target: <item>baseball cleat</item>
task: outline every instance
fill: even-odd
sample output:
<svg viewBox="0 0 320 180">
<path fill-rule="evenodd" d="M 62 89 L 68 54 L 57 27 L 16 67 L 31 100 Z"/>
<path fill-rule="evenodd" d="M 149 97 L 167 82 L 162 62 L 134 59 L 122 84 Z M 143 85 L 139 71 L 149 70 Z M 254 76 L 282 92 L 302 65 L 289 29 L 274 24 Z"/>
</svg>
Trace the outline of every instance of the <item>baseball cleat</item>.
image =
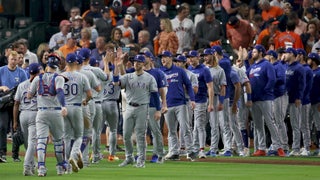
<svg viewBox="0 0 320 180">
<path fill-rule="evenodd" d="M 187 159 L 189 159 L 191 161 L 195 161 L 196 159 L 196 153 L 194 152 L 189 153 L 187 155 Z"/>
<path fill-rule="evenodd" d="M 152 157 L 152 160 L 151 158 L 150 163 L 157 163 L 158 159 L 158 157 L 155 153 Z"/>
<path fill-rule="evenodd" d="M 303 149 L 303 151 L 299 154 L 302 156 L 306 156 L 304 157 L 309 156 L 311 155 L 311 154 L 309 150 Z"/>
<path fill-rule="evenodd" d="M 41 165 L 38 169 L 38 175 L 39 177 L 43 177 L 46 176 L 47 171 L 46 167 L 42 166 Z"/>
<path fill-rule="evenodd" d="M 263 150 L 256 150 L 258 151 L 254 152 L 252 156 L 266 156 L 266 152 Z"/>
<path fill-rule="evenodd" d="M 228 150 L 227 150 L 223 152 L 222 156 L 228 157 L 232 157 L 233 155 L 232 151 Z"/>
<path fill-rule="evenodd" d="M 168 157 L 166 157 L 166 160 L 170 160 L 175 161 L 180 160 L 179 155 L 172 155 Z"/>
<path fill-rule="evenodd" d="M 71 165 L 73 173 L 74 172 L 78 172 L 79 170 L 78 164 L 77 163 L 75 159 L 71 158 L 69 160 L 70 165 Z"/>
<path fill-rule="evenodd" d="M 124 167 L 130 164 L 133 164 L 134 163 L 134 159 L 132 158 L 127 158 L 129 159 L 125 159 L 120 165 L 119 163 L 119 167 Z"/>
<path fill-rule="evenodd" d="M 299 151 L 292 150 L 289 155 L 290 156 L 300 156 L 300 155 Z"/>
<path fill-rule="evenodd" d="M 156 163 L 161 164 L 165 163 L 164 162 L 164 158 L 160 156 L 159 156 Z"/>
<path fill-rule="evenodd" d="M 81 152 L 77 154 L 78 156 L 78 158 L 77 165 L 79 169 L 82 169 L 84 165 L 82 157 L 82 153 Z"/>
<path fill-rule="evenodd" d="M 134 165 L 134 167 L 139 168 L 145 168 L 145 163 L 138 163 Z"/>
<path fill-rule="evenodd" d="M 32 168 L 26 167 L 24 167 L 23 175 L 26 176 L 33 176 L 34 174 L 31 169 Z"/>
<path fill-rule="evenodd" d="M 286 157 L 286 154 L 282 148 L 278 148 L 277 153 L 279 157 Z"/>
<path fill-rule="evenodd" d="M 202 157 L 203 159 L 206 158 L 206 154 L 205 154 L 204 150 L 202 150 L 199 152 L 199 156 L 200 160 Z"/>
</svg>

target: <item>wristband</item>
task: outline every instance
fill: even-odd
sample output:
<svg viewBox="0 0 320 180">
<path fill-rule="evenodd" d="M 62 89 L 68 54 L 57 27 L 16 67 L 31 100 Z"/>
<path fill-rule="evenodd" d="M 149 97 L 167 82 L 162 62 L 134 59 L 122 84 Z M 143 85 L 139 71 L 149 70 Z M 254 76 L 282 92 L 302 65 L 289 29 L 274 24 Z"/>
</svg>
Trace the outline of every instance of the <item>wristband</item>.
<svg viewBox="0 0 320 180">
<path fill-rule="evenodd" d="M 219 96 L 219 101 L 222 105 L 223 104 L 225 97 L 226 96 Z"/>
<path fill-rule="evenodd" d="M 251 94 L 247 94 L 247 101 L 252 101 L 252 97 Z"/>
<path fill-rule="evenodd" d="M 119 82 L 119 76 L 113 76 L 113 82 Z"/>
</svg>

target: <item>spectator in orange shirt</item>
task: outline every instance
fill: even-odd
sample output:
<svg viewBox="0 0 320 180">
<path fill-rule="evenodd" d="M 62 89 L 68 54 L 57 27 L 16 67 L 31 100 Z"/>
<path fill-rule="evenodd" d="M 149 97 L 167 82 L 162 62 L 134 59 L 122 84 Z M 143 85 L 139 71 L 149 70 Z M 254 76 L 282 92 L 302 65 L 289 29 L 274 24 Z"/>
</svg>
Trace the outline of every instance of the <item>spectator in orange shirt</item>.
<svg viewBox="0 0 320 180">
<path fill-rule="evenodd" d="M 258 37 L 256 44 L 262 44 L 262 40 L 263 40 L 265 36 L 271 36 L 269 37 L 273 39 L 272 40 L 276 39 L 281 32 L 278 30 L 278 26 L 279 22 L 276 18 L 272 18 L 268 21 L 267 25 L 268 27 L 262 31 L 261 32 Z"/>
<path fill-rule="evenodd" d="M 67 39 L 67 43 L 61 47 L 60 46 L 59 51 L 63 54 L 64 58 L 68 55 L 66 54 L 73 53 L 78 49 L 80 48 L 77 46 L 76 45 L 76 39 L 74 37 L 70 37 Z"/>
<path fill-rule="evenodd" d="M 231 16 L 227 24 L 227 38 L 228 38 L 233 49 L 234 49 L 238 50 L 241 45 L 242 48 L 246 48 L 246 49 L 252 45 L 253 40 L 255 36 L 254 32 L 250 24 L 245 20 L 239 19 L 235 16 Z"/>
<path fill-rule="evenodd" d="M 260 0 L 259 3 L 259 5 L 262 11 L 261 15 L 262 15 L 263 20 L 267 22 L 270 18 L 276 18 L 282 15 L 283 15 L 283 10 L 280 8 L 276 6 L 271 6 L 269 1 L 267 0 Z"/>
<path fill-rule="evenodd" d="M 158 36 L 154 37 L 159 39 L 159 45 L 158 54 L 160 54 L 165 50 L 169 51 L 173 54 L 176 54 L 178 49 L 179 42 L 178 38 L 176 34 L 173 30 L 172 25 L 170 19 L 166 18 L 160 20 L 160 27 L 161 31 Z"/>
<path fill-rule="evenodd" d="M 295 49 L 300 48 L 304 48 L 302 41 L 300 37 L 297 33 L 294 32 L 295 27 L 295 23 L 293 20 L 289 20 L 287 23 L 287 28 L 286 32 L 284 32 L 280 33 L 276 41 L 275 42 L 275 49 L 282 47 L 286 48 L 291 47 Z"/>
</svg>

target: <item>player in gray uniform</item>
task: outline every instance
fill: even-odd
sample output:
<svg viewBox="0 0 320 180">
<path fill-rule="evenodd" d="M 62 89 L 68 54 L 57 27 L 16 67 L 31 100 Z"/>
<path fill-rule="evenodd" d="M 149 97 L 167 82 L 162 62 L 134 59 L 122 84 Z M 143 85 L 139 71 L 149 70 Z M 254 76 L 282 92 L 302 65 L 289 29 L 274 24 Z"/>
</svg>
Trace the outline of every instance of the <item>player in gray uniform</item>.
<svg viewBox="0 0 320 180">
<path fill-rule="evenodd" d="M 150 128 L 153 138 L 153 154 L 152 158 L 150 162 L 155 163 L 163 163 L 164 161 L 164 153 L 163 138 L 162 133 L 160 127 L 160 121 L 156 119 L 153 118 L 156 116 L 154 116 L 157 110 L 155 105 L 153 104 L 156 102 L 154 99 L 150 99 L 149 109 L 148 120 L 148 124 Z M 144 71 L 145 71 L 150 74 L 155 78 L 160 96 L 161 98 L 161 113 L 166 113 L 167 111 L 166 95 L 167 89 L 167 81 L 164 74 L 161 70 L 153 68 L 153 61 L 154 59 L 153 54 L 148 51 L 147 51 L 143 53 L 145 57 Z"/>
<path fill-rule="evenodd" d="M 13 113 L 13 117 L 14 123 L 13 128 L 15 129 L 17 128 L 18 116 L 20 110 L 21 112 L 19 117 L 21 129 L 24 139 L 24 144 L 26 151 L 24 161 L 24 166 L 23 175 L 30 176 L 34 175 L 34 171 L 35 165 L 34 158 L 36 143 L 36 121 L 35 123 L 37 112 L 37 103 L 36 96 L 31 99 L 27 99 L 27 93 L 31 83 L 30 81 L 42 71 L 41 65 L 37 63 L 33 63 L 29 65 L 30 80 L 27 80 L 21 83 L 18 87 L 15 96 L 15 101 Z"/>
<path fill-rule="evenodd" d="M 38 112 L 36 118 L 37 144 L 38 168 L 38 176 L 46 176 L 47 171 L 45 163 L 47 143 L 50 130 L 53 138 L 54 149 L 57 161 L 57 165 L 56 167 L 58 176 L 64 174 L 67 164 L 64 159 L 64 150 L 63 135 L 64 129 L 63 116 L 67 116 L 67 110 L 65 106 L 65 100 L 63 88 L 65 81 L 64 77 L 60 76 L 55 72 L 58 67 L 59 59 L 55 57 L 49 57 L 48 62 L 47 72 L 38 76 L 34 78 L 31 84 L 30 89 L 27 96 L 30 100 L 37 92 L 37 100 Z"/>
<path fill-rule="evenodd" d="M 75 53 L 69 53 L 66 58 L 67 65 L 66 72 L 62 73 L 64 77 L 68 78 L 68 82 L 64 83 L 64 88 L 66 103 L 66 107 L 68 111 L 68 115 L 64 117 L 64 125 L 65 129 L 64 133 L 65 151 L 65 158 L 72 166 L 72 171 L 77 173 L 80 168 L 77 163 L 80 159 L 79 158 L 79 154 L 81 154 L 80 148 L 82 143 L 83 131 L 84 128 L 82 108 L 81 106 L 82 104 L 86 105 L 92 97 L 91 89 L 89 83 L 88 79 L 82 74 L 76 71 L 78 65 L 77 58 L 79 58 Z M 85 97 L 84 101 L 82 95 L 86 94 L 86 99 Z M 71 139 L 74 141 L 71 147 Z"/>
<path fill-rule="evenodd" d="M 207 153 L 206 155 L 209 156 L 214 157 L 216 156 L 219 149 L 218 146 L 220 137 L 219 126 L 219 116 L 222 116 L 223 108 L 224 97 L 225 95 L 227 82 L 226 81 L 226 77 L 224 71 L 218 64 L 213 54 L 212 50 L 209 48 L 204 50 L 203 54 L 204 58 L 204 64 L 208 67 L 213 78 L 213 86 L 215 94 L 214 103 L 214 111 L 210 112 L 209 115 L 209 121 L 211 128 L 211 140 L 210 149 Z"/>
<path fill-rule="evenodd" d="M 194 93 L 195 95 L 198 91 L 198 80 L 195 74 L 190 71 L 187 68 L 186 70 L 187 59 L 186 57 L 182 55 L 178 55 L 175 59 L 174 57 L 174 63 L 175 65 L 184 69 L 191 83 Z M 187 100 L 187 121 L 189 122 L 190 132 L 192 132 L 193 128 L 193 121 L 192 123 L 193 117 L 193 112 L 191 104 L 190 98 L 186 90 L 185 91 L 185 96 Z M 183 138 L 184 126 L 180 126 L 179 136 L 180 144 L 180 153 L 179 151 L 180 156 L 184 156 L 187 155 L 187 151 L 185 150 L 186 146 L 185 143 L 185 139 Z"/>
<path fill-rule="evenodd" d="M 124 120 L 123 128 L 125 148 L 126 159 L 118 166 L 122 167 L 134 163 L 133 150 L 131 138 L 133 131 L 135 131 L 137 140 L 137 149 L 138 153 L 137 164 L 134 166 L 138 168 L 145 168 L 146 150 L 146 135 L 148 110 L 150 99 L 150 97 L 154 98 L 157 102 L 155 103 L 157 110 L 154 115 L 155 120 L 159 120 L 161 116 L 160 107 L 160 102 L 157 85 L 155 80 L 153 76 L 143 71 L 143 67 L 145 60 L 144 55 L 136 55 L 134 58 L 134 64 L 135 72 L 123 75 L 119 80 L 118 71 L 118 65 L 124 65 L 118 58 L 116 67 L 113 78 L 114 85 L 119 85 L 126 90 L 127 105 Z"/>
<path fill-rule="evenodd" d="M 93 115 L 93 122 L 92 127 L 93 131 L 92 136 L 92 163 L 98 163 L 101 158 L 100 151 L 100 146 L 101 142 L 100 138 L 102 127 L 102 109 L 101 105 L 102 101 L 102 91 L 93 91 L 93 100 L 95 104 L 95 109 L 96 110 L 92 109 L 95 113 Z M 108 77 L 107 73 L 109 73 L 109 69 L 105 68 L 105 72 L 103 71 L 98 67 L 93 67 L 89 65 L 90 60 L 91 50 L 87 48 L 82 48 L 79 53 L 81 55 L 84 57 L 83 65 L 82 70 L 92 71 L 93 73 L 97 78 L 100 84 L 108 79 Z"/>
<path fill-rule="evenodd" d="M 88 102 L 88 106 L 83 106 L 83 110 L 85 115 L 84 117 L 89 119 L 90 124 L 88 128 L 84 128 L 84 137 L 82 142 L 83 144 L 81 148 L 83 155 L 83 162 L 85 166 L 88 166 L 90 162 L 89 161 L 89 147 L 88 145 L 91 140 L 92 137 L 94 120 L 96 117 L 102 119 L 101 102 L 101 100 L 96 103 L 94 99 L 98 97 L 98 94 L 101 90 L 101 83 L 98 79 L 96 75 L 91 71 L 91 67 L 89 64 L 89 58 L 91 54 L 91 50 L 86 48 L 81 48 L 78 55 L 82 57 L 81 69 L 80 73 L 84 73 L 87 77 L 89 81 L 91 84 L 92 96 L 93 100 Z M 98 108 L 98 115 L 97 115 L 96 111 Z"/>
</svg>

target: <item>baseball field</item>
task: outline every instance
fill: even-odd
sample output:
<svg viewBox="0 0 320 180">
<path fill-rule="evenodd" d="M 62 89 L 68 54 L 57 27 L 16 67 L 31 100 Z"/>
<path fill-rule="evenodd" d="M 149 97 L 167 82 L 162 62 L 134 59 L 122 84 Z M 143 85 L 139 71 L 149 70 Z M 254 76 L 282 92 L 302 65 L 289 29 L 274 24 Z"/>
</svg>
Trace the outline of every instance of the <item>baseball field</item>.
<svg viewBox="0 0 320 180">
<path fill-rule="evenodd" d="M 188 162 L 183 156 L 180 161 L 167 161 L 163 164 L 154 164 L 147 162 L 145 168 L 139 169 L 130 166 L 122 168 L 118 167 L 118 165 L 123 159 L 125 153 L 118 153 L 120 160 L 119 162 L 108 162 L 104 159 L 98 164 L 92 164 L 76 173 L 59 176 L 56 173 L 55 166 L 56 162 L 53 156 L 53 149 L 50 145 L 48 149 L 47 167 L 48 171 L 47 175 L 44 179 L 68 179 L 73 180 L 106 179 L 117 179 L 142 180 L 146 179 L 150 180 L 157 179 L 192 180 L 227 179 L 235 179 L 239 180 L 244 179 L 248 180 L 253 179 L 263 179 L 274 180 L 279 179 L 283 180 L 320 179 L 320 158 L 318 157 L 299 158 L 289 157 L 284 158 L 274 157 L 248 157 L 244 158 L 236 157 L 218 157 L 214 158 L 198 159 L 194 162 Z M 21 178 L 26 179 L 37 179 L 40 177 L 34 176 L 23 177 L 22 173 L 23 167 L 23 162 L 13 162 L 9 155 L 8 158 L 8 163 L 0 163 L 0 180 L 16 180 Z M 151 158 L 151 154 L 148 152 L 148 158 Z M 19 158 L 23 159 L 23 155 Z M 108 154 L 104 153 L 105 157 Z"/>
</svg>

